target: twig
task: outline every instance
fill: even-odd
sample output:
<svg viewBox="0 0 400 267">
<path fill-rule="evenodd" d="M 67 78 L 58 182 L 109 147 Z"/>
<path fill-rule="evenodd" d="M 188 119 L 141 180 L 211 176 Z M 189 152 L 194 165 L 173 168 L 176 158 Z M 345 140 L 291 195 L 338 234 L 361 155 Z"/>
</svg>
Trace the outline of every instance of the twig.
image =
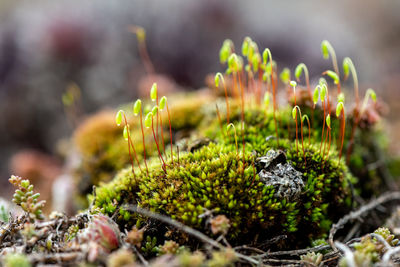
<svg viewBox="0 0 400 267">
<path fill-rule="evenodd" d="M 311 252 L 321 251 L 322 250 L 328 249 L 331 247 L 328 245 L 320 245 L 310 248 L 302 249 L 285 251 L 269 252 L 267 252 L 262 255 L 259 256 L 262 257 L 262 258 L 270 256 L 280 256 L 284 255 L 297 256 Z"/>
<path fill-rule="evenodd" d="M 376 208 L 382 204 L 386 202 L 388 202 L 396 200 L 400 200 L 400 192 L 396 191 L 397 192 L 390 192 L 382 194 L 381 196 L 367 204 L 362 206 L 357 210 L 351 212 L 340 219 L 337 223 L 333 224 L 329 234 L 329 243 L 334 250 L 335 252 L 337 249 L 333 241 L 333 240 L 335 233 L 351 220 L 357 219 L 358 218 L 363 214 L 368 212 Z"/>
<path fill-rule="evenodd" d="M 297 264 L 301 265 L 302 263 L 302 261 L 300 260 L 295 260 L 279 259 L 267 259 L 263 260 L 264 263 L 268 262 L 273 263 L 278 263 L 284 265 L 293 264 Z"/>
<path fill-rule="evenodd" d="M 199 231 L 194 229 L 179 222 L 170 218 L 170 217 L 153 212 L 139 207 L 134 205 L 125 205 L 124 210 L 138 213 L 144 216 L 152 218 L 173 226 L 178 229 L 191 235 L 197 238 L 203 242 L 222 250 L 227 249 L 226 247 L 207 236 Z M 259 264 L 259 262 L 253 258 L 236 252 L 235 251 L 235 255 L 239 258 L 253 264 Z"/>
<path fill-rule="evenodd" d="M 344 244 L 340 242 L 336 241 L 335 244 L 340 250 L 344 252 L 344 256 L 346 260 L 347 266 L 352 267 L 357 267 L 357 264 L 356 266 L 354 255 L 350 248 L 348 247 Z"/>
<path fill-rule="evenodd" d="M 266 252 L 262 250 L 254 247 L 249 247 L 246 245 L 242 245 L 244 246 L 239 246 L 232 248 L 235 250 L 245 250 L 252 251 L 256 253 L 263 254 Z"/>
<path fill-rule="evenodd" d="M 390 248 L 383 256 L 382 259 L 382 263 L 385 264 L 389 264 L 390 258 L 395 254 L 400 252 L 400 247 Z"/>
</svg>

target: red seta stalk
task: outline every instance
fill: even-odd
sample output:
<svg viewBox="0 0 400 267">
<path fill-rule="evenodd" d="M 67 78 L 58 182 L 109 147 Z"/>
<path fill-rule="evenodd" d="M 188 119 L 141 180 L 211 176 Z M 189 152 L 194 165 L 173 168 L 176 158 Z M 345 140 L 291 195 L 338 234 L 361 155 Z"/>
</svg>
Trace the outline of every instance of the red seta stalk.
<svg viewBox="0 0 400 267">
<path fill-rule="evenodd" d="M 342 151 L 344 142 L 345 132 L 345 113 L 343 108 L 342 113 L 342 119 L 341 136 L 341 145 L 339 155 L 339 162 L 340 162 L 342 155 Z"/>
<path fill-rule="evenodd" d="M 163 124 L 161 114 L 160 116 L 160 127 L 161 131 L 159 132 L 161 132 L 161 136 L 163 148 L 164 155 L 166 158 L 165 143 L 163 132 Z"/>
<path fill-rule="evenodd" d="M 241 111 L 242 129 L 242 140 L 243 158 L 243 174 L 244 174 L 245 156 L 245 146 L 244 129 L 244 123 L 245 125 L 244 118 L 244 95 L 243 84 L 242 86 L 240 75 L 238 75 L 240 89 L 241 91 Z"/>
<path fill-rule="evenodd" d="M 271 82 L 273 94 L 273 118 L 275 126 L 275 130 L 277 139 L 277 144 L 279 148 L 279 140 L 278 125 L 276 117 L 276 111 L 277 107 L 276 98 L 276 83 L 274 78 L 273 65 L 272 60 L 271 63 Z"/>
<path fill-rule="evenodd" d="M 227 122 L 229 125 L 230 121 L 230 114 L 229 105 L 229 101 L 226 85 L 224 79 L 222 79 L 223 84 L 225 93 L 226 111 L 227 109 Z"/>
<path fill-rule="evenodd" d="M 324 143 L 324 150 L 323 154 L 325 154 L 326 148 L 328 141 L 328 139 L 330 135 L 329 136 L 331 129 L 332 128 L 328 126 L 328 127 L 325 140 Z M 327 92 L 327 104 L 328 114 L 330 117 L 330 109 L 329 96 L 329 92 Z"/>
<path fill-rule="evenodd" d="M 328 159 L 331 145 L 331 128 L 328 127 L 329 139 L 329 143 L 327 151 L 325 156 L 324 163 L 323 163 L 324 165 L 327 159 Z"/>
<path fill-rule="evenodd" d="M 216 103 L 216 111 L 220 127 L 222 135 L 225 136 L 223 129 L 222 122 L 218 106 Z"/>
<path fill-rule="evenodd" d="M 161 162 L 162 160 L 162 167 L 165 173 L 166 173 L 166 165 L 163 158 L 159 148 L 159 146 L 155 133 L 153 123 L 153 116 L 151 117 L 152 119 L 152 124 L 151 124 L 153 136 L 157 147 L 158 153 L 160 160 Z"/>
<path fill-rule="evenodd" d="M 142 134 L 143 148 L 143 152 L 145 165 L 147 173 L 148 175 L 149 173 L 149 172 L 146 159 L 146 153 L 145 138 L 143 126 L 142 117 L 142 110 L 140 110 L 140 122 Z"/>
<path fill-rule="evenodd" d="M 172 164 L 174 163 L 173 160 L 173 152 L 172 137 L 173 139 L 172 134 L 172 128 L 171 123 L 170 114 L 168 106 L 168 103 L 166 103 L 167 112 L 168 116 L 169 125 L 170 135 L 170 140 L 171 154 L 171 158 Z M 178 162 L 179 164 L 179 161 Z"/>
<path fill-rule="evenodd" d="M 124 121 L 125 125 L 127 128 L 128 140 L 128 144 L 129 152 L 131 159 L 132 169 L 133 171 L 133 160 L 131 156 L 130 149 L 129 147 L 132 147 L 132 150 L 135 158 L 137 162 L 139 168 L 142 173 L 142 170 L 140 166 L 140 163 L 137 157 L 136 151 L 135 149 L 132 141 L 131 138 L 129 127 L 125 114 L 123 114 Z"/>
<path fill-rule="evenodd" d="M 130 26 L 130 31 L 135 34 L 137 35 L 138 42 L 139 48 L 139 54 L 146 70 L 147 74 L 152 74 L 156 71 L 154 71 L 154 67 L 148 53 L 145 38 L 145 32 L 143 28 L 138 26 Z"/>
<path fill-rule="evenodd" d="M 321 99 L 323 107 L 324 113 L 323 121 L 323 125 L 321 137 L 320 150 L 320 155 L 322 151 L 322 146 L 324 138 L 325 123 L 326 111 L 325 104 L 325 100 L 323 100 Z"/>
</svg>

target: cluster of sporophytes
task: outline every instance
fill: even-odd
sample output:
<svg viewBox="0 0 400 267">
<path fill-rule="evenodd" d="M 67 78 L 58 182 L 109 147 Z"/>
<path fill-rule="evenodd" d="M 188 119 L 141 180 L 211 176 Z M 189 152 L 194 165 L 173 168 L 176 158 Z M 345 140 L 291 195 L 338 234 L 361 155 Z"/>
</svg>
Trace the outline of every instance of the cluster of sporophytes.
<svg viewBox="0 0 400 267">
<path fill-rule="evenodd" d="M 77 129 L 74 134 L 74 141 L 81 157 L 81 163 L 78 169 L 75 170 L 75 174 L 79 196 L 85 199 L 87 194 L 92 192 L 92 186 L 112 180 L 116 173 L 128 164 L 130 164 L 129 150 L 127 148 L 127 142 L 121 134 L 121 128 L 116 125 L 115 120 L 115 113 L 109 109 L 98 113 L 87 118 Z M 188 136 L 188 131 L 197 127 L 200 122 L 203 121 L 208 111 L 203 109 L 204 105 L 212 99 L 207 96 L 200 97 L 183 94 L 174 96 L 170 112 L 174 114 L 174 118 L 171 122 L 173 136 L 179 136 L 183 137 Z M 135 145 L 135 149 L 137 157 L 140 162 L 144 161 L 144 156 L 150 157 L 158 155 L 157 148 L 150 130 L 144 127 L 144 141 L 142 137 L 142 130 L 140 126 L 140 121 L 135 119 L 130 106 L 122 106 L 131 130 L 130 138 Z M 170 131 L 168 117 L 166 113 L 160 113 L 160 119 L 159 126 L 163 127 L 164 143 L 167 147 L 170 142 Z M 143 101 L 143 112 L 147 113 L 150 109 L 151 101 Z"/>
<path fill-rule="evenodd" d="M 279 235 L 286 235 L 286 239 L 279 244 L 284 246 L 296 240 L 298 246 L 314 238 L 324 237 L 332 222 L 350 208 L 352 201 L 352 184 L 356 180 L 349 172 L 345 162 L 350 160 L 357 126 L 368 111 L 373 108 L 369 99 L 376 101 L 376 95 L 372 90 L 368 90 L 363 104 L 359 103 L 357 75 L 351 60 L 346 57 L 343 63 L 344 80 L 351 72 L 354 81 L 355 106 L 350 113 L 341 86 L 340 74 L 333 47 L 326 41 L 321 42 L 322 53 L 325 58 L 332 58 L 334 69 L 322 72 L 333 81 L 334 87 L 324 78 L 320 79 L 314 90 L 310 88 L 309 74 L 306 65 L 301 62 L 294 72 L 297 82 L 291 80 L 289 70 L 285 68 L 280 75 L 269 48 L 260 53 L 256 43 L 246 36 L 242 46 L 242 56 L 235 53 L 235 48 L 230 40 L 225 41 L 220 51 L 220 62 L 228 66 L 225 74 L 217 73 L 215 77 L 215 88 L 223 90 L 224 99 L 206 102 L 203 106 L 215 107 L 213 114 L 193 125 L 192 139 L 199 138 L 193 146 L 178 146 L 173 127 L 176 113 L 167 111 L 166 98 L 158 98 L 156 84 L 152 87 L 150 95 L 155 104 L 153 108 L 143 114 L 140 99 L 133 106 L 133 114 L 137 115 L 135 122 L 128 123 L 126 112 L 121 110 L 116 114 L 116 123 L 123 126 L 122 134 L 127 144 L 131 166 L 120 171 L 111 182 L 96 189 L 93 209 L 108 214 L 115 214 L 120 225 L 141 227 L 151 223 L 142 217 L 127 210 L 125 205 L 132 204 L 169 216 L 188 225 L 211 234 L 210 220 L 219 215 L 224 215 L 229 219 L 230 227 L 225 236 L 232 242 L 263 240 Z M 289 93 L 289 106 L 278 106 L 278 78 L 285 84 Z M 136 149 L 151 145 L 156 145 L 152 158 Z M 169 229 L 160 226 L 154 234 L 162 237 Z M 306 88 L 298 88 L 297 84 L 304 72 Z M 142 143 L 133 141 L 132 136 L 139 129 Z M 175 235 L 176 242 L 185 243 L 186 239 L 179 235 Z M 196 116 L 200 108 L 185 115 Z M 169 144 L 164 137 L 167 133 L 171 136 Z M 351 117 L 352 127 L 345 127 Z M 148 141 L 149 135 L 153 142 Z"/>
</svg>

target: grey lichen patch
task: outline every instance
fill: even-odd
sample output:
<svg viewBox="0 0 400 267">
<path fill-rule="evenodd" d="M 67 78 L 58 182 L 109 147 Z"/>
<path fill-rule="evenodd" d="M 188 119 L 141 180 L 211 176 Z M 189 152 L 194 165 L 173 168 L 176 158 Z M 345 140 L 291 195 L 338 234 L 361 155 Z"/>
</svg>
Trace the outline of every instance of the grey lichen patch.
<svg viewBox="0 0 400 267">
<path fill-rule="evenodd" d="M 294 167 L 287 161 L 285 153 L 279 149 L 278 151 L 271 149 L 266 155 L 257 159 L 258 173 L 261 182 L 268 186 L 272 185 L 275 190 L 274 196 L 280 198 L 285 198 L 289 200 L 295 200 L 299 198 L 302 191 L 304 187 L 304 183 L 302 179 L 302 173 L 294 169 Z"/>
</svg>

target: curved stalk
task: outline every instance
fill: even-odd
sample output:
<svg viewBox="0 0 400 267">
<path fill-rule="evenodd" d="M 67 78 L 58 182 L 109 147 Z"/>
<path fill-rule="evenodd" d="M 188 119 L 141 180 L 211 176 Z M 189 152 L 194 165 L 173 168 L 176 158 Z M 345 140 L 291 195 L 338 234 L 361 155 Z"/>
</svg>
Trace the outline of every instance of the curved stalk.
<svg viewBox="0 0 400 267">
<path fill-rule="evenodd" d="M 303 133 L 303 124 L 301 112 L 300 107 L 296 105 L 293 109 L 292 111 L 292 115 L 295 120 L 296 118 L 296 142 L 297 156 L 298 154 L 298 144 L 297 131 L 298 133 L 297 126 L 297 109 L 299 112 L 300 119 L 301 125 L 301 135 L 302 145 L 303 155 L 305 163 L 306 165 L 306 158 L 304 146 Z"/>
<path fill-rule="evenodd" d="M 340 75 L 338 65 L 335 51 L 331 44 L 326 40 L 323 40 L 321 44 L 321 48 L 323 56 L 325 59 L 329 59 L 329 55 L 330 55 L 332 59 L 332 63 L 334 68 L 334 70 L 338 76 Z M 340 81 L 337 85 L 338 91 L 338 95 L 341 91 Z"/>
<path fill-rule="evenodd" d="M 278 148 L 279 146 L 279 139 L 278 126 L 276 116 L 277 103 L 276 98 L 276 84 L 274 81 L 273 62 L 272 55 L 269 49 L 267 48 L 266 48 L 263 53 L 263 62 L 265 65 L 266 66 L 268 60 L 269 60 L 270 66 L 270 78 L 272 87 L 273 101 L 273 117 L 275 126 L 275 130 L 276 134 Z"/>
<path fill-rule="evenodd" d="M 305 81 L 306 79 L 306 84 L 309 96 L 311 101 L 313 100 L 312 97 L 310 85 L 309 78 L 309 74 L 308 69 L 304 63 L 300 63 L 296 68 L 295 70 L 295 74 L 297 82 L 301 81 L 300 80 L 300 77 L 303 71 L 304 71 Z"/>
</svg>

